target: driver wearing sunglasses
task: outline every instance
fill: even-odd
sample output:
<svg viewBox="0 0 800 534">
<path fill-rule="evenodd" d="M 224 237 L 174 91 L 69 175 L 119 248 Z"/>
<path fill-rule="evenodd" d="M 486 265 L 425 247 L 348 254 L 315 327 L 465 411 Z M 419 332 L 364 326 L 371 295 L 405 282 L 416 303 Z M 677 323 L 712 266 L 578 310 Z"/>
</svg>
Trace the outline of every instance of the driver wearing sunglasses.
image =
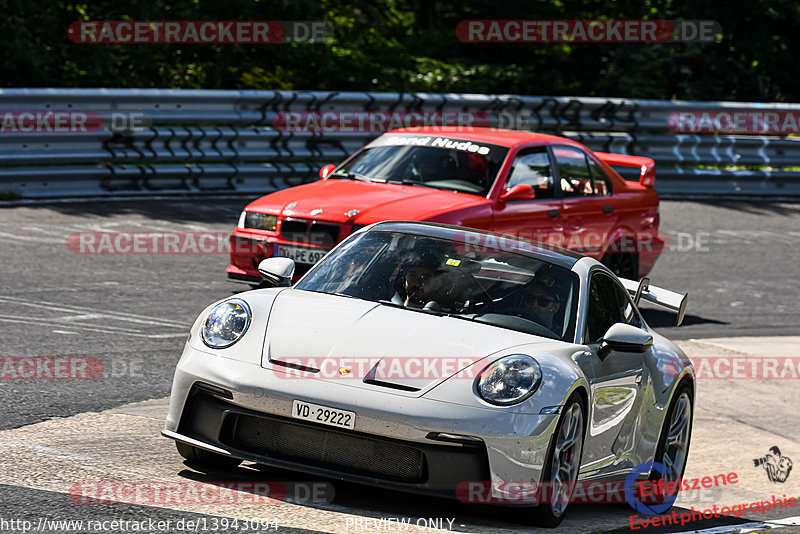
<svg viewBox="0 0 800 534">
<path fill-rule="evenodd" d="M 532 282 L 523 292 L 521 302 L 531 319 L 551 330 L 555 331 L 555 320 L 560 309 L 560 301 L 556 293 L 543 282 Z"/>
</svg>

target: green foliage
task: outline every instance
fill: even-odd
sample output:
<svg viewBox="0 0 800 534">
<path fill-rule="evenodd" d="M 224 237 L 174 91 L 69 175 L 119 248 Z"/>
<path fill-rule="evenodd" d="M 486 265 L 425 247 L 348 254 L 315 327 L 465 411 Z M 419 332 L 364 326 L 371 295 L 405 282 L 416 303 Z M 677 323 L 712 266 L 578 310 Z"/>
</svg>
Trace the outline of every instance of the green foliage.
<svg viewBox="0 0 800 534">
<path fill-rule="evenodd" d="M 465 92 L 760 101 L 797 101 L 800 97 L 793 70 L 794 50 L 800 49 L 800 4 L 786 0 L 758 0 L 726 6 L 707 0 L 585 1 L 531 1 L 515 4 L 484 0 L 437 1 L 417 0 L 280 0 L 272 1 L 242 0 L 131 0 L 126 3 L 106 0 L 84 3 L 67 0 L 0 0 L 5 16 L 0 22 L 2 87 L 166 87 L 170 88 Z M 723 28 L 719 43 L 610 44 L 562 43 L 463 43 L 454 32 L 459 21 L 467 19 L 642 19 L 717 20 Z M 206 44 L 77 44 L 67 39 L 68 24 L 84 20 L 324 20 L 333 26 L 335 37 L 328 42 L 254 45 Z"/>
</svg>

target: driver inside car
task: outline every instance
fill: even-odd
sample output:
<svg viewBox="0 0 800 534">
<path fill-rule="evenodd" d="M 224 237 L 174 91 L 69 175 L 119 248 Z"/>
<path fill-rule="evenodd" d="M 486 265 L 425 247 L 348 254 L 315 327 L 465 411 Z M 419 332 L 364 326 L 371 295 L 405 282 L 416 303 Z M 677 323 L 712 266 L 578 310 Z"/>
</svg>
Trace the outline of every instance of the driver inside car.
<svg viewBox="0 0 800 534">
<path fill-rule="evenodd" d="M 526 313 L 526 317 L 544 326 L 555 333 L 559 334 L 558 313 L 561 307 L 560 301 L 557 294 L 543 282 L 537 281 L 529 284 L 523 292 L 521 300 L 522 306 Z"/>
<path fill-rule="evenodd" d="M 546 275 L 543 279 L 539 278 L 526 284 L 520 291 L 508 299 L 506 303 L 498 312 L 506 315 L 517 316 L 545 327 L 560 337 L 563 329 L 563 313 L 559 313 L 562 309 L 560 296 L 553 278 Z"/>
<path fill-rule="evenodd" d="M 449 151 L 436 148 L 425 148 L 415 155 L 413 161 L 413 179 L 420 181 L 445 180 L 452 178 L 455 170 L 455 163 L 450 155 Z"/>
<path fill-rule="evenodd" d="M 439 284 L 436 282 L 442 260 L 438 252 L 432 249 L 422 248 L 411 252 L 408 259 L 402 265 L 395 281 L 395 294 L 391 300 L 396 304 L 402 304 L 403 306 L 416 308 L 431 307 L 438 310 L 439 306 L 433 298 L 435 291 Z"/>
</svg>

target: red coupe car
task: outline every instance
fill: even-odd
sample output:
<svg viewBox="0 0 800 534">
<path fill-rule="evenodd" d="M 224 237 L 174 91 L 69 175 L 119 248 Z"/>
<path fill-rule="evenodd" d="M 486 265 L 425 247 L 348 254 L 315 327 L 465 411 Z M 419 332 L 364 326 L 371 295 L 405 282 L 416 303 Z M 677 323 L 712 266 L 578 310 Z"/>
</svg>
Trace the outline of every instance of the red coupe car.
<svg viewBox="0 0 800 534">
<path fill-rule="evenodd" d="M 231 238 L 231 262 L 227 269 L 229 279 L 259 284 L 258 263 L 268 256 L 286 256 L 296 262 L 296 275 L 301 275 L 343 238 L 365 225 L 387 220 L 431 221 L 509 234 L 569 249 L 601 260 L 620 276 L 635 280 L 648 274 L 665 245 L 659 233 L 659 200 L 654 187 L 654 162 L 651 158 L 594 152 L 581 144 L 562 137 L 529 132 L 482 128 L 417 127 L 394 130 L 381 135 L 339 165 L 325 165 L 320 172 L 321 180 L 268 194 L 247 205 Z M 624 180 L 610 165 L 639 167 L 638 181 Z"/>
</svg>

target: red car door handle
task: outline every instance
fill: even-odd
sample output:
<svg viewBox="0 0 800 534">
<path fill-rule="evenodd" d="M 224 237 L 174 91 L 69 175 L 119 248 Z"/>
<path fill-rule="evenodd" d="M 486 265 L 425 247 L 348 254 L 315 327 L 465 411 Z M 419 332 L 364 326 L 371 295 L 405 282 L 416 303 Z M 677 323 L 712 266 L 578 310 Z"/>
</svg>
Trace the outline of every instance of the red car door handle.
<svg viewBox="0 0 800 534">
<path fill-rule="evenodd" d="M 607 205 L 602 207 L 602 211 L 605 213 L 610 213 L 614 211 L 614 207 L 610 205 Z"/>
<path fill-rule="evenodd" d="M 560 215 L 560 210 L 558 209 L 548 210 L 547 215 L 550 217 L 555 217 Z"/>
</svg>

